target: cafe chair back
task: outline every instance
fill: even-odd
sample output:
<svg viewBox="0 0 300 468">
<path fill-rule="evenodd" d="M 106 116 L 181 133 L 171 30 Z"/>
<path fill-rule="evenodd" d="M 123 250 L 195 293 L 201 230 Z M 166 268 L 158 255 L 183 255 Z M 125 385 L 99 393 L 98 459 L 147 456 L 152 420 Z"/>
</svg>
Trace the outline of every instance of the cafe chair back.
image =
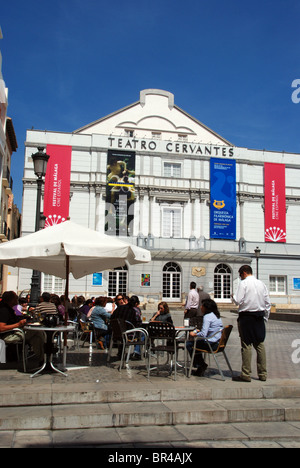
<svg viewBox="0 0 300 468">
<path fill-rule="evenodd" d="M 119 370 L 121 370 L 125 362 L 126 349 L 128 349 L 127 355 L 126 364 L 128 364 L 130 355 L 133 347 L 138 345 L 144 347 L 147 351 L 148 343 L 148 333 L 145 329 L 136 327 L 136 328 L 129 322 L 122 319 L 112 319 L 110 323 L 112 330 L 112 334 L 108 356 L 107 362 L 109 362 L 111 357 L 111 352 L 114 340 L 122 344 L 122 350 L 120 363 Z"/>
<path fill-rule="evenodd" d="M 160 353 L 167 353 L 168 356 L 171 357 L 171 370 L 174 366 L 174 380 L 176 380 L 177 358 L 177 352 L 176 331 L 174 325 L 167 322 L 160 322 L 154 321 L 149 323 L 147 329 L 149 336 L 148 366 L 148 378 L 150 378 L 150 370 L 151 372 L 150 360 L 152 355 L 155 355 L 157 362 L 157 375 L 159 372 L 159 357 Z"/>
<path fill-rule="evenodd" d="M 228 325 L 222 329 L 222 333 L 217 349 L 213 350 L 209 341 L 206 337 L 201 340 L 195 336 L 193 351 L 191 359 L 191 363 L 188 376 L 190 377 L 192 369 L 195 353 L 204 353 L 207 355 L 212 355 L 214 359 L 218 369 L 223 381 L 226 381 L 222 371 L 217 358 L 217 355 L 222 353 L 225 359 L 232 376 L 233 376 L 233 372 L 229 360 L 225 351 L 230 335 L 232 331 L 233 327 L 232 325 Z M 201 341 L 206 342 L 208 345 L 209 350 L 201 348 Z M 220 332 L 215 332 L 218 333 Z"/>
</svg>

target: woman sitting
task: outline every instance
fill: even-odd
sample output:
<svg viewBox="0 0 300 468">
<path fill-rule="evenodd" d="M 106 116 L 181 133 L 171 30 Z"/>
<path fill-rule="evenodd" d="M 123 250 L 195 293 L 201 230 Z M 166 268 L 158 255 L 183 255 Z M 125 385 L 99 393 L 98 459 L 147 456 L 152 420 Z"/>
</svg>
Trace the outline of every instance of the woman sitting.
<svg viewBox="0 0 300 468">
<path fill-rule="evenodd" d="M 89 311 L 88 316 L 93 323 L 95 330 L 96 338 L 101 349 L 103 349 L 108 346 L 109 336 L 111 333 L 110 329 L 108 325 L 109 321 L 111 317 L 111 313 L 107 312 L 105 308 L 107 301 L 106 297 L 101 296 L 95 299 L 95 306 Z M 103 343 L 104 340 L 105 346 Z"/>
<path fill-rule="evenodd" d="M 196 343 L 196 348 L 200 348 L 204 350 L 210 351 L 208 343 L 200 338 L 207 338 L 213 351 L 217 349 L 221 336 L 221 330 L 223 329 L 223 325 L 217 305 L 212 299 L 206 299 L 202 302 L 201 309 L 203 316 L 203 323 L 201 331 L 199 330 L 195 330 L 189 334 L 192 338 L 199 337 Z M 203 376 L 207 366 L 203 358 L 202 353 L 196 351 L 193 364 L 193 365 L 197 369 L 191 373 L 197 376 Z M 194 341 L 188 341 L 186 345 L 188 352 L 192 356 Z"/>
<path fill-rule="evenodd" d="M 155 321 L 167 322 L 173 324 L 173 321 L 170 313 L 168 304 L 165 302 L 160 302 L 158 305 L 158 310 L 153 316 L 150 320 L 150 322 Z"/>
</svg>

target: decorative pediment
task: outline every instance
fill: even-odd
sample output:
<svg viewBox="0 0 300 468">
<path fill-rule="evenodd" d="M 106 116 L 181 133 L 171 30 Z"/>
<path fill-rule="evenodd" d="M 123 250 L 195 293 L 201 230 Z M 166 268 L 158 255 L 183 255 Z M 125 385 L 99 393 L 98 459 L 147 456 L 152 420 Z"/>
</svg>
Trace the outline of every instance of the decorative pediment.
<svg viewBox="0 0 300 468">
<path fill-rule="evenodd" d="M 118 136 L 130 135 L 136 138 L 152 138 L 154 131 L 157 137 L 163 140 L 178 141 L 186 137 L 186 141 L 228 146 L 232 146 L 229 142 L 204 125 L 174 104 L 174 95 L 169 92 L 161 90 L 149 89 L 140 92 L 140 100 L 128 106 L 83 127 L 74 132 L 80 134 L 100 134 Z"/>
</svg>

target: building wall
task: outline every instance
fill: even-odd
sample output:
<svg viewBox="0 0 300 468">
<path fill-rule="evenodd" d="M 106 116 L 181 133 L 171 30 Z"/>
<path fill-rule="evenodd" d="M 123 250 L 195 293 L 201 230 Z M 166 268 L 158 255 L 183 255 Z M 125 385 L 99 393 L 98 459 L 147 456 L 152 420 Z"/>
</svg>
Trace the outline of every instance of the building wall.
<svg viewBox="0 0 300 468">
<path fill-rule="evenodd" d="M 271 275 L 286 276 L 287 294 L 274 295 L 274 303 L 300 303 L 300 293 L 293 288 L 293 278 L 299 275 L 299 230 L 300 216 L 299 155 L 234 147 L 229 143 L 175 106 L 169 93 L 157 94 L 143 93 L 139 102 L 89 125 L 71 134 L 28 130 L 26 140 L 22 231 L 24 235 L 34 231 L 34 209 L 36 198 L 36 186 L 31 157 L 38 145 L 57 144 L 72 146 L 70 217 L 73 221 L 104 233 L 107 160 L 108 149 L 134 150 L 136 154 L 136 198 L 134 206 L 133 236 L 128 241 L 151 249 L 154 258 L 150 265 L 130 267 L 128 291 L 146 297 L 162 298 L 162 269 L 171 260 L 179 265 L 181 272 L 181 300 L 188 290 L 190 281 L 194 280 L 214 294 L 214 270 L 219 263 L 229 264 L 232 274 L 231 288 L 234 288 L 239 266 L 244 262 L 252 263 L 255 272 L 254 250 L 258 244 L 261 250 L 261 257 L 259 261 L 260 277 L 269 285 Z M 210 239 L 210 159 L 217 156 L 236 160 L 237 191 L 236 240 Z M 287 227 L 287 244 L 264 243 L 264 162 L 276 162 L 286 165 Z M 169 206 L 182 211 L 181 237 L 173 238 L 163 236 L 163 210 Z M 104 272 L 102 287 L 93 287 L 91 277 L 70 282 L 70 295 L 81 293 L 94 296 L 108 291 L 108 272 Z M 164 172 L 164 163 L 181 164 L 181 173 L 179 177 L 165 177 Z M 19 289 L 29 288 L 28 273 L 21 269 L 19 280 Z M 141 275 L 145 273 L 151 273 L 151 287 L 141 287 Z M 204 267 L 206 274 L 198 279 L 192 275 L 192 267 Z M 160 130 L 160 140 L 156 140 L 152 134 Z M 126 132 L 129 127 L 135 132 L 129 138 Z M 196 151 L 201 144 L 204 155 Z M 184 133 L 186 141 L 177 140 Z M 213 253 L 212 258 L 204 256 L 209 252 Z"/>
</svg>

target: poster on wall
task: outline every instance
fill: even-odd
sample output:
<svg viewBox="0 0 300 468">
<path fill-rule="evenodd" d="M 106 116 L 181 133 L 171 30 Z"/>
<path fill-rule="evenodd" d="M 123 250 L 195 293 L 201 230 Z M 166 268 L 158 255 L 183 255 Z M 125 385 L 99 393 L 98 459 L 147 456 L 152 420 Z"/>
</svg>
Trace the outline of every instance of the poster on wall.
<svg viewBox="0 0 300 468">
<path fill-rule="evenodd" d="M 114 150 L 108 150 L 107 169 L 106 194 L 106 211 L 105 228 L 106 234 L 114 236 L 129 236 L 133 234 L 134 205 L 135 197 L 135 152 L 130 152 Z"/>
<path fill-rule="evenodd" d="M 285 165 L 276 163 L 265 163 L 264 169 L 265 189 L 265 242 L 286 243 L 286 204 Z"/>
<path fill-rule="evenodd" d="M 44 202 L 44 216 L 46 216 L 46 220 L 45 227 L 51 226 L 66 221 L 69 215 L 70 187 L 71 160 L 72 156 L 72 146 L 52 145 L 47 145 L 46 150 L 47 153 L 50 157 L 48 161 L 45 179 Z"/>
<path fill-rule="evenodd" d="M 216 158 L 211 158 L 210 163 L 210 237 L 217 239 L 236 239 L 236 161 Z"/>
<path fill-rule="evenodd" d="M 151 279 L 150 281 L 151 275 L 149 274 L 141 274 L 141 286 L 144 287 L 150 287 L 151 283 Z"/>
</svg>

